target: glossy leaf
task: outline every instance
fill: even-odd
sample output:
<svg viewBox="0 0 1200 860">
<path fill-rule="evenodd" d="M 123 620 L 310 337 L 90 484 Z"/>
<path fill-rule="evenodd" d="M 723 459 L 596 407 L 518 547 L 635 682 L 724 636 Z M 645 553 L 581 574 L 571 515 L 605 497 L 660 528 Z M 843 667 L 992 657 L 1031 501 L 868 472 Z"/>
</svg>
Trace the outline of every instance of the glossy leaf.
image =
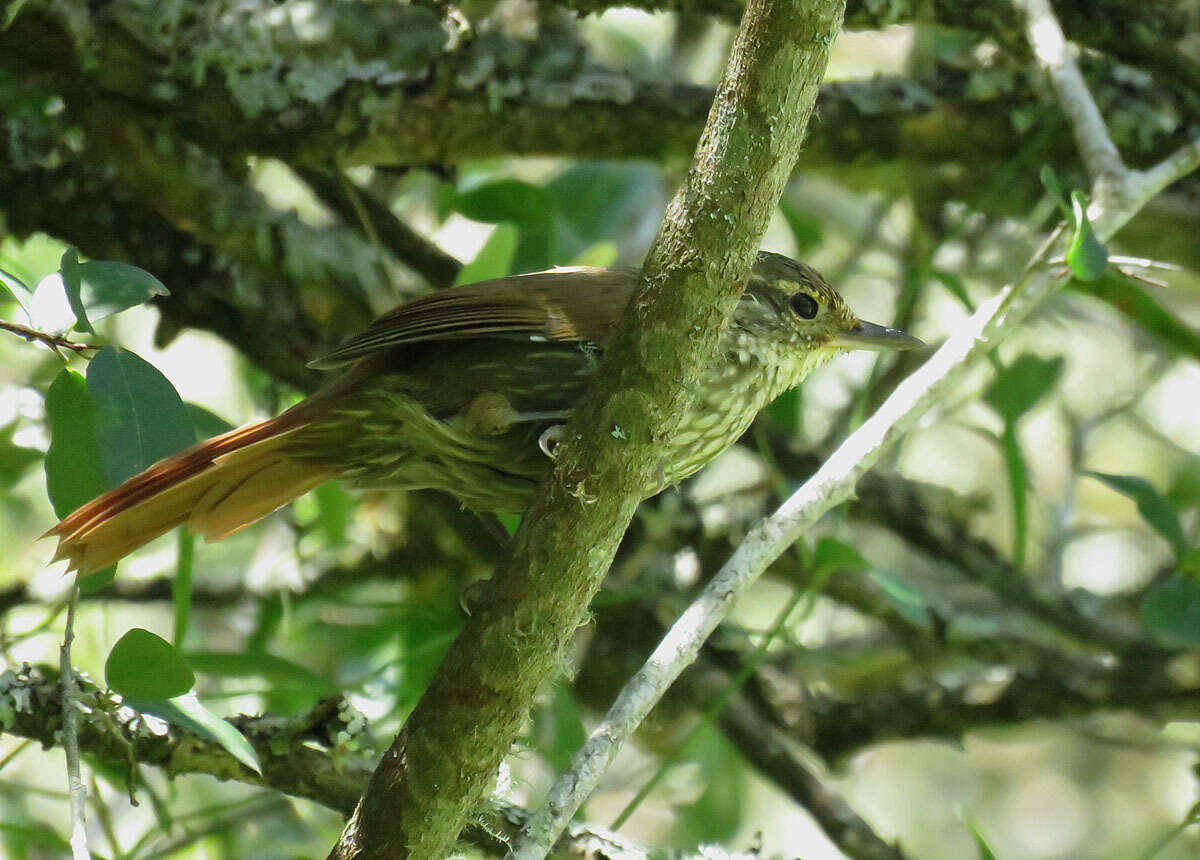
<svg viewBox="0 0 1200 860">
<path fill-rule="evenodd" d="M 1086 213 L 1087 206 L 1082 193 L 1077 190 L 1072 192 L 1071 199 L 1075 222 L 1074 231 L 1066 255 L 1067 262 L 1074 276 L 1081 281 L 1090 282 L 1102 276 L 1107 268 L 1107 251 L 1094 234 Z"/>
<path fill-rule="evenodd" d="M 150 631 L 140 628 L 133 628 L 124 634 L 111 649 L 105 664 L 105 675 L 108 685 L 123 696 L 140 699 L 169 699 L 186 693 L 195 684 L 195 675 L 183 654 L 168 642 Z"/>
<path fill-rule="evenodd" d="M 995 378 L 984 395 L 984 399 L 1006 420 L 1015 421 L 1029 411 L 1054 385 L 1060 374 L 1064 363 L 1061 357 L 1045 359 L 1029 354 L 1018 357 L 1009 367 L 999 369 Z"/>
<path fill-rule="evenodd" d="M 202 705 L 191 693 L 165 700 L 151 699 L 144 700 L 126 697 L 126 703 L 139 711 L 156 716 L 170 723 L 210 739 L 218 744 L 249 769 L 261 774 L 261 764 L 256 752 L 244 736 L 233 725 L 217 716 Z"/>
<path fill-rule="evenodd" d="M 95 407 L 96 435 L 99 445 L 104 476 L 111 485 L 115 485 L 150 466 L 158 460 L 191 446 L 197 440 L 190 415 L 171 383 L 155 368 L 132 352 L 107 346 L 95 356 L 88 366 L 88 387 Z"/>
<path fill-rule="evenodd" d="M 1177 560 L 1182 560 L 1188 551 L 1188 545 L 1180 522 L 1178 513 L 1170 501 L 1149 482 L 1143 478 L 1136 476 L 1108 474 L 1092 471 L 1082 473 L 1100 481 L 1112 489 L 1134 501 L 1142 518 L 1170 544 Z"/>
</svg>

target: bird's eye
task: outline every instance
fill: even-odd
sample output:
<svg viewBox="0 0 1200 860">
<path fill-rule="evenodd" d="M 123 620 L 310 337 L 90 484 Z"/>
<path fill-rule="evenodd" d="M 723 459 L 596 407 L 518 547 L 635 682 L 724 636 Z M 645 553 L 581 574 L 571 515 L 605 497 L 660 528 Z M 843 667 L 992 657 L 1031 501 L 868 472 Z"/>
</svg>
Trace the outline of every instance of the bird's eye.
<svg viewBox="0 0 1200 860">
<path fill-rule="evenodd" d="M 790 298 L 790 305 L 792 310 L 803 319 L 812 319 L 816 316 L 819 308 L 817 302 L 810 294 L 803 292 L 798 292 Z"/>
</svg>

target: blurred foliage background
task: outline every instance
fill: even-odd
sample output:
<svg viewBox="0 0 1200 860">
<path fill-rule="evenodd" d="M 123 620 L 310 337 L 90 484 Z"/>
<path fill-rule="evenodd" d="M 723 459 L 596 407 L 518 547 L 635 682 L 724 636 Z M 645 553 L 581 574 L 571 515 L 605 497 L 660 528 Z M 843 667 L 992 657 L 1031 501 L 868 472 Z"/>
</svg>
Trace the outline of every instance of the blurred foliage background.
<svg viewBox="0 0 1200 860">
<path fill-rule="evenodd" d="M 31 1 L 7 6 L 0 33 L 0 225 L 0 318 L 105 348 L 80 355 L 0 332 L 0 855 L 13 858 L 60 857 L 69 825 L 54 679 L 68 580 L 36 537 L 56 521 L 46 490 L 128 452 L 126 436 L 80 433 L 79 410 L 104 401 L 103 368 L 140 383 L 134 425 L 183 443 L 283 409 L 320 383 L 306 363 L 405 298 L 456 283 L 564 264 L 638 265 L 689 159 L 739 12 L 733 1 L 644 0 L 635 11 L 597 0 L 412 3 L 312 0 L 78 4 Z M 1200 735 L 1200 189 L 1194 177 L 1163 194 L 1118 236 L 1108 252 L 1163 263 L 1075 285 L 1004 346 L 795 552 L 777 562 L 674 690 L 586 808 L 584 818 L 642 844 L 694 852 L 702 842 L 790 857 L 870 856 L 853 839 L 861 823 L 909 858 L 1189 858 L 1200 852 L 1196 764 Z M 111 648 L 132 627 L 157 632 L 191 668 L 204 714 L 271 716 L 237 720 L 235 738 L 181 719 L 144 725 L 132 746 L 115 739 L 131 716 L 96 689 L 83 738 L 93 847 L 103 857 L 320 857 L 334 841 L 373 761 L 413 706 L 462 622 L 461 595 L 489 572 L 503 548 L 479 522 L 436 493 L 356 494 L 332 483 L 218 545 L 170 534 L 133 555 L 86 593 L 76 622 L 75 665 L 102 689 Z M 1049 164 L 1063 188 L 1086 187 L 1067 123 L 1034 69 L 1008 2 L 851 4 L 803 156 L 763 246 L 814 263 L 865 318 L 900 326 L 935 344 L 1019 270 L 1059 208 L 1038 175 Z M 665 629 L 740 539 L 924 358 L 846 355 L 768 408 L 738 446 L 700 475 L 642 505 L 565 676 L 549 685 L 501 779 L 501 792 L 514 805 L 531 807 Z M 1200 3 L 1063 0 L 1055 4 L 1123 157 L 1146 166 L 1200 131 Z M 125 262 L 152 274 L 170 294 L 131 270 L 83 278 L 94 334 L 82 333 L 63 290 L 75 260 Z M 488 822 L 470 834 L 474 852 L 497 853 Z M 129 664 L 147 675 L 165 658 L 143 650 Z"/>
</svg>

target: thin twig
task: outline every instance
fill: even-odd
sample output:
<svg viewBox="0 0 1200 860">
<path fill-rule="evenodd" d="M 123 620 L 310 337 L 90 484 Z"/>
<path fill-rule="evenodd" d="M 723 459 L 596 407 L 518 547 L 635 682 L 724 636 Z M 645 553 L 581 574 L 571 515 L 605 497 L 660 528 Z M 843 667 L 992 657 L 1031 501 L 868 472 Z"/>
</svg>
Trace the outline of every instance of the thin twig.
<svg viewBox="0 0 1200 860">
<path fill-rule="evenodd" d="M 38 341 L 44 343 L 56 352 L 62 347 L 80 354 L 86 351 L 99 348 L 95 346 L 72 341 L 62 335 L 55 334 L 41 331 L 16 323 L 0 320 L 0 330 L 9 331 L 30 342 Z"/>
<path fill-rule="evenodd" d="M 66 759 L 69 788 L 70 812 L 72 822 L 70 844 L 74 860 L 90 860 L 86 831 L 86 812 L 87 790 L 81 776 L 81 762 L 78 735 L 78 716 L 76 708 L 80 699 L 71 660 L 71 647 L 74 636 L 74 619 L 79 597 L 79 588 L 77 584 L 73 587 L 69 603 L 63 641 L 60 650 L 60 684 L 63 724 L 63 746 Z"/>
</svg>

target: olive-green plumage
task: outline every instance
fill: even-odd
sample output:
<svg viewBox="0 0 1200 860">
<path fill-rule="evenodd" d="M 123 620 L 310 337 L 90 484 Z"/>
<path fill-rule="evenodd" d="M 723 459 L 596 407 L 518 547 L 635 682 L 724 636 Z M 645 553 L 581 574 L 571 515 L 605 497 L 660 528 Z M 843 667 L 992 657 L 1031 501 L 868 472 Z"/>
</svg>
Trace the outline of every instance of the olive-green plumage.
<svg viewBox="0 0 1200 860">
<path fill-rule="evenodd" d="M 156 536 L 182 523 L 211 539 L 223 537 L 331 477 L 341 477 L 359 486 L 442 489 L 478 511 L 520 511 L 549 465 L 546 434 L 566 420 L 637 283 L 638 270 L 575 268 L 511 277 L 444 290 L 400 306 L 313 366 L 344 369 L 341 377 L 279 417 L 223 435 L 159 463 L 68 516 L 49 533 L 60 537 L 58 554 L 83 571 L 101 569 Z M 665 484 L 674 483 L 697 470 L 738 439 L 761 408 L 840 350 L 851 348 L 908 348 L 921 343 L 903 333 L 860 321 L 814 269 L 779 255 L 761 252 L 705 381 L 699 406 L 661 453 Z"/>
</svg>

